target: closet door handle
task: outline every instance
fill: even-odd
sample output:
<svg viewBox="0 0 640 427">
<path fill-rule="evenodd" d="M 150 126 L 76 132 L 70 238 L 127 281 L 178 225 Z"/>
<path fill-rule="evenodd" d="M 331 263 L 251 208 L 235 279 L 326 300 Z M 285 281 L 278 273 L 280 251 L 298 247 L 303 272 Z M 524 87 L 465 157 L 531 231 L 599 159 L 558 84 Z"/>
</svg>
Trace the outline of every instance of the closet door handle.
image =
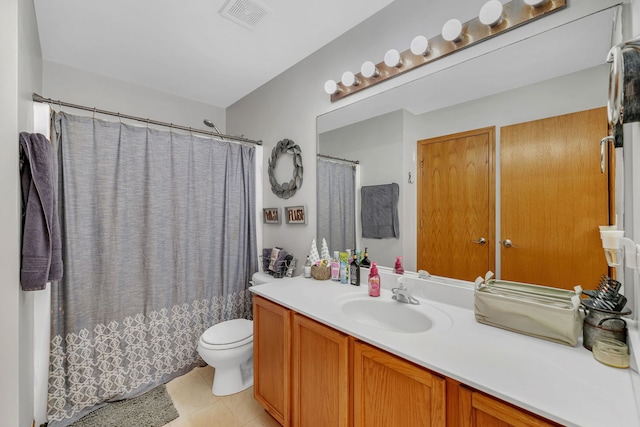
<svg viewBox="0 0 640 427">
<path fill-rule="evenodd" d="M 514 245 L 512 241 L 509 239 L 505 239 L 502 243 L 505 248 L 518 248 L 518 246 Z"/>
<path fill-rule="evenodd" d="M 471 240 L 472 243 L 476 243 L 477 244 L 482 245 L 486 244 L 486 239 L 483 237 L 481 237 L 477 240 Z"/>
</svg>

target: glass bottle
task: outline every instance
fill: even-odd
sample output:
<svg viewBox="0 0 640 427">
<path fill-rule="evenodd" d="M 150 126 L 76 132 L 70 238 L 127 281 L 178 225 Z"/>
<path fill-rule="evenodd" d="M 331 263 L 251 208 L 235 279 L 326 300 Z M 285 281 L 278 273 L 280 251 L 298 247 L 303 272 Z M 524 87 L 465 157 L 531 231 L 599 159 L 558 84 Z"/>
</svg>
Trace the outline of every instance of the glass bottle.
<svg viewBox="0 0 640 427">
<path fill-rule="evenodd" d="M 306 260 L 304 267 L 304 277 L 306 278 L 310 278 L 311 276 L 311 263 L 309 255 L 307 255 Z"/>
<path fill-rule="evenodd" d="M 358 260 L 358 255 L 354 251 L 353 255 L 352 260 L 349 267 L 350 269 L 349 276 L 350 284 L 356 286 L 360 286 L 360 270 Z"/>
<path fill-rule="evenodd" d="M 345 261 L 341 261 L 340 264 L 340 283 L 344 284 L 348 284 L 349 283 L 348 270 L 349 267 Z"/>
<path fill-rule="evenodd" d="M 338 251 L 334 252 L 334 256 L 331 261 L 331 280 L 339 282 L 340 280 L 340 271 L 339 256 Z"/>
<path fill-rule="evenodd" d="M 361 260 L 360 266 L 368 268 L 371 266 L 371 263 L 368 257 L 368 248 L 365 247 L 365 249 L 362 261 Z"/>
</svg>

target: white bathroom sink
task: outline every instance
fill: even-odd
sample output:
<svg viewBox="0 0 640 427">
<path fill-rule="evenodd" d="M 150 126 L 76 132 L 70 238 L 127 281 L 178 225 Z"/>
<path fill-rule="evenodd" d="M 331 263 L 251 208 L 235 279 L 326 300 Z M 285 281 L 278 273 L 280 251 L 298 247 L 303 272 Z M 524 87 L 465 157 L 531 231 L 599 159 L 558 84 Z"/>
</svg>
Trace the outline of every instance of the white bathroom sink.
<svg viewBox="0 0 640 427">
<path fill-rule="evenodd" d="M 342 302 L 341 309 L 349 318 L 365 325 L 393 332 L 414 333 L 421 333 L 430 330 L 434 325 L 433 320 L 419 309 L 420 305 L 413 305 L 401 303 L 389 298 L 376 298 L 366 297 Z"/>
</svg>

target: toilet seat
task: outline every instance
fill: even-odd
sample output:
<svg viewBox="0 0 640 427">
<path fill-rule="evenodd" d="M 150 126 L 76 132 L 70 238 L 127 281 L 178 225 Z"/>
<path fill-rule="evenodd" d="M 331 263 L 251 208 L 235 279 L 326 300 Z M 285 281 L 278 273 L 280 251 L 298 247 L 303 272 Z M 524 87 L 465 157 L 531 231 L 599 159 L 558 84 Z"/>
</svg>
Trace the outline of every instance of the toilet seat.
<svg viewBox="0 0 640 427">
<path fill-rule="evenodd" d="M 200 344 L 207 348 L 219 350 L 229 349 L 239 347 L 247 344 L 253 342 L 253 322 L 246 319 L 235 319 L 233 320 L 225 321 L 217 324 L 207 329 L 202 335 L 200 339 Z"/>
</svg>

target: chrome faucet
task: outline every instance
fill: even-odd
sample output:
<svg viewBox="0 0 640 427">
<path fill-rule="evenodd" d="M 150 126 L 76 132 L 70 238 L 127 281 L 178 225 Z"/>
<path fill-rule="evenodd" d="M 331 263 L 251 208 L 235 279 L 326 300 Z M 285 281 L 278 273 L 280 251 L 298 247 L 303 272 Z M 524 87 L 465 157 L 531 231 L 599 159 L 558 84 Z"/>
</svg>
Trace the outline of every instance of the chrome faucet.
<svg viewBox="0 0 640 427">
<path fill-rule="evenodd" d="M 392 292 L 393 294 L 392 299 L 402 303 L 412 304 L 416 305 L 420 304 L 419 300 L 418 300 L 412 296 L 409 291 L 404 285 L 404 277 L 399 277 L 398 282 L 399 286 L 396 288 L 392 288 Z"/>
</svg>

